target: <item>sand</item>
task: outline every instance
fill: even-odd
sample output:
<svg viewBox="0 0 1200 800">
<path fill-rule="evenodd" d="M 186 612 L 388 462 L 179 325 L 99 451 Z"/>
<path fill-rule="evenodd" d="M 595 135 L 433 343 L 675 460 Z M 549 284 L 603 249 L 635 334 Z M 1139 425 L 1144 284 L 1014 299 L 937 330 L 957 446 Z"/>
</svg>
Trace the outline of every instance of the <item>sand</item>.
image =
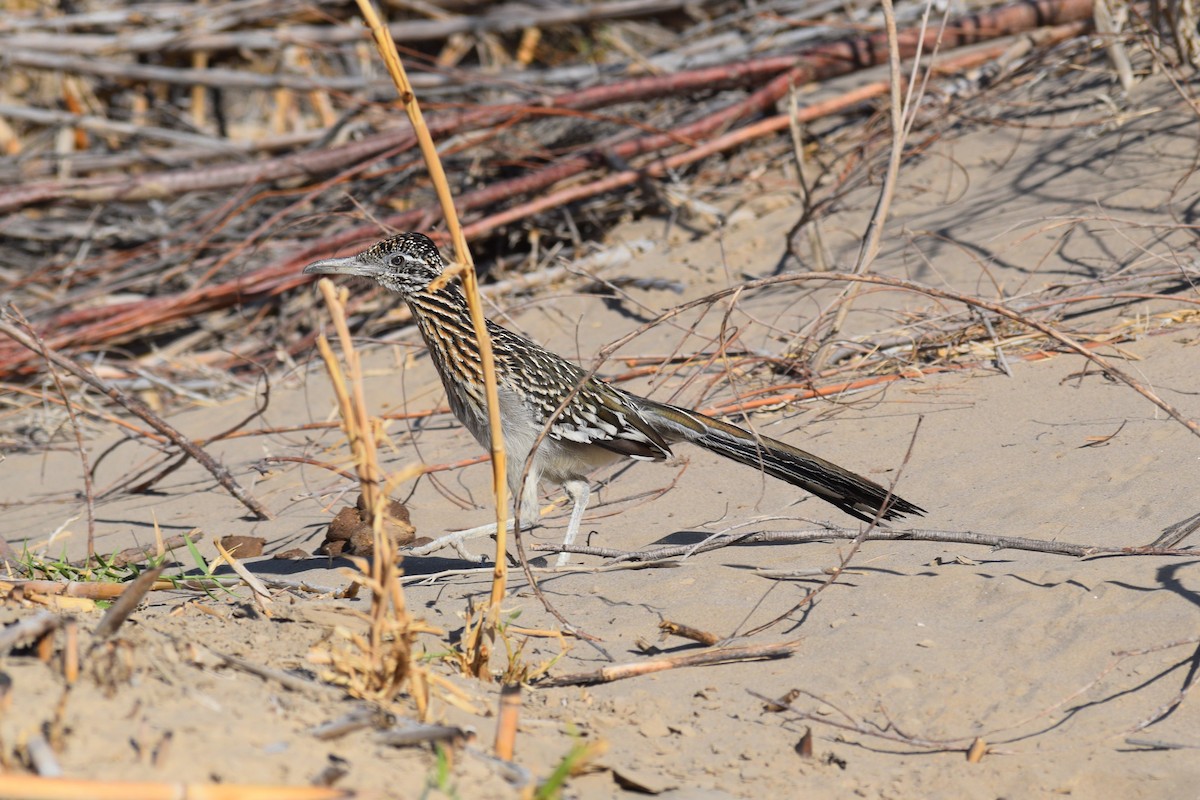
<svg viewBox="0 0 1200 800">
<path fill-rule="evenodd" d="M 818 601 L 739 643 L 801 642 L 790 658 L 671 670 L 599 686 L 526 689 L 515 761 L 542 780 L 575 745 L 603 742 L 588 771 L 569 780 L 567 796 L 600 799 L 653 791 L 665 797 L 1186 797 L 1199 783 L 1200 711 L 1193 696 L 1171 706 L 1195 675 L 1198 559 L 1160 556 L 1089 558 L 919 541 L 866 542 Z M 368 600 L 335 598 L 350 581 L 345 560 L 273 558 L 288 549 L 316 550 L 333 511 L 354 499 L 350 483 L 318 468 L 276 463 L 260 476 L 249 467 L 266 456 L 344 457 L 336 430 L 313 430 L 225 440 L 210 447 L 278 517 L 259 522 L 192 463 L 145 495 L 112 497 L 98 508 L 97 547 L 105 552 L 152 541 L 156 522 L 167 535 L 201 529 L 200 552 L 212 559 L 214 538 L 232 534 L 265 537 L 267 554 L 246 564 L 262 578 L 308 583 L 315 591 L 277 590 L 270 619 L 256 609 L 245 586 L 209 595 L 188 590 L 154 591 L 112 643 L 89 652 L 81 680 L 66 696 L 59 672 L 24 652 L 5 658 L 13 705 L 0 719 L 0 741 L 10 762 L 25 737 L 57 718 L 63 771 L 68 777 L 306 785 L 332 764 L 345 771 L 336 785 L 379 796 L 507 797 L 516 793 L 490 752 L 498 687 L 461 677 L 442 659 L 429 667 L 460 687 L 476 714 L 437 699 L 434 718 L 474 729 L 479 737 L 442 776 L 430 749 L 387 747 L 369 727 L 326 742 L 310 731 L 359 705 L 336 690 L 290 690 L 222 661 L 221 653 L 319 682 L 321 667 L 311 660 L 340 629 L 355 629 Z M 862 391 L 755 413 L 749 424 L 886 484 L 928 511 L 913 527 L 1116 547 L 1147 545 L 1164 527 L 1196 513 L 1200 440 L 1143 397 L 1074 354 L 1027 361 L 1014 341 L 1005 374 L 986 345 L 969 368 L 879 384 Z M 1038 85 L 1007 99 L 1037 100 L 1018 116 L 1014 105 L 975 104 L 976 121 L 946 127 L 904 171 L 876 271 L 996 301 L 1156 264 L 1195 272 L 1193 230 L 1200 183 L 1192 176 L 1196 119 L 1161 75 L 1142 84 L 1120 116 L 1097 98 L 1113 91 L 1102 78 Z M 682 290 L 626 288 L 618 302 L 578 292 L 585 278 L 499 301 L 493 316 L 586 366 L 603 346 L 665 309 L 745 280 L 803 267 L 785 257 L 786 237 L 800 213 L 789 160 L 768 161 L 722 198 L 726 226 L 639 219 L 614 232 L 606 246 L 650 242 L 642 253 L 604 270 L 603 277 L 664 278 Z M 664 618 L 735 638 L 792 609 L 850 550 L 844 539 L 814 543 L 737 545 L 649 569 L 543 575 L 540 586 L 557 609 L 620 663 L 696 647 L 657 635 Z M 854 522 L 793 488 L 699 450 L 681 447 L 670 464 L 637 464 L 605 475 L 583 527 L 588 544 L 625 550 L 698 541 L 717 531 L 796 531 Z M 1125 329 L 1130 338 L 1096 349 L 1193 420 L 1200 419 L 1195 318 L 1160 316 L 1187 303 L 1129 298 L 1062 322 L 1079 335 Z M 627 345 L 602 372 L 624 373 L 619 356 L 705 351 L 735 328 L 742 348 L 776 355 L 837 289 L 784 284 L 660 325 Z M 18 549 L 66 527 L 50 553 L 83 554 L 80 465 L 68 437 L 46 452 L 9 452 L 2 464 L 3 536 Z M 443 406 L 441 387 L 411 328 L 366 349 L 367 389 L 377 413 Z M 489 467 L 435 473 L 400 491 L 421 536 L 489 521 Z M 433 627 L 461 632 L 467 602 L 487 598 L 487 574 L 436 575 L 470 566 L 448 552 L 405 562 L 409 608 Z M 390 423 L 385 465 L 448 464 L 480 454 L 478 444 L 447 415 Z M 331 420 L 332 391 L 314 359 L 273 375 L 270 406 L 252 428 Z M 660 399 L 699 406 L 727 403 L 735 390 L 771 384 L 761 372 L 729 379 L 685 368 L 625 384 Z M 860 185 L 841 197 L 821 225 L 834 265 L 850 263 L 878 189 Z M 846 321 L 845 335 L 869 334 L 939 306 L 919 293 L 867 291 Z M 155 451 L 98 425 L 88 440 L 103 488 L 147 463 Z M 551 675 L 596 669 L 610 663 L 589 644 L 534 637 L 521 656 L 534 666 L 555 658 Z M 170 421 L 195 438 L 224 429 L 254 408 L 242 392 L 220 403 L 177 411 Z M 560 628 L 515 572 L 505 609 L 525 628 Z M 526 542 L 557 542 L 566 523 L 561 491 L 556 508 Z M 977 736 L 991 749 L 978 764 L 964 752 Z M 0 613 L 7 624 L 34 611 L 11 602 Z M 101 612 L 80 610 L 85 645 Z M 448 635 L 421 639 L 432 655 L 448 650 Z M 768 710 L 760 697 L 791 699 L 787 710 Z M 811 758 L 795 749 L 808 728 L 813 734 Z M 599 567 L 602 559 L 577 555 L 574 566 Z M 763 576 L 764 570 L 800 572 L 790 579 Z"/>
</svg>

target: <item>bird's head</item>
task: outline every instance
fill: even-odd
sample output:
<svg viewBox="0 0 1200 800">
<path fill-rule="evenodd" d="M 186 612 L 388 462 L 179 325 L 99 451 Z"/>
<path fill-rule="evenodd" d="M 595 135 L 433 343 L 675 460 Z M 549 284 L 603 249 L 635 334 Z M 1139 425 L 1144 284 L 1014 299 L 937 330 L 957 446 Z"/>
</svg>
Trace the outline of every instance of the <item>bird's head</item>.
<svg viewBox="0 0 1200 800">
<path fill-rule="evenodd" d="M 382 241 L 353 256 L 323 259 L 308 265 L 303 270 L 305 274 L 335 274 L 371 278 L 387 289 L 404 295 L 408 295 L 426 290 L 431 282 L 442 273 L 445 264 L 437 247 L 431 239 L 421 233 L 403 233 Z"/>
</svg>

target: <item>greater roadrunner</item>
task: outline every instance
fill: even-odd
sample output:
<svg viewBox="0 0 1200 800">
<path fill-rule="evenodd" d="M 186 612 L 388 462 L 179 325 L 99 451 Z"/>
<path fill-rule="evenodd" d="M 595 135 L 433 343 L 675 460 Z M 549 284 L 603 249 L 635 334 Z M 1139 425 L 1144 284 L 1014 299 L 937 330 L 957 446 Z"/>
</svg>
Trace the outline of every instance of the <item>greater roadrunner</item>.
<svg viewBox="0 0 1200 800">
<path fill-rule="evenodd" d="M 542 479 L 562 486 L 574 503 L 564 542 L 567 547 L 574 541 L 590 496 L 589 472 L 623 458 L 659 462 L 671 456 L 671 444 L 689 442 L 803 488 L 859 520 L 892 519 L 908 514 L 924 514 L 924 510 L 867 479 L 785 443 L 750 432 L 708 416 L 634 395 L 596 378 L 588 378 L 583 368 L 488 320 L 488 330 L 492 338 L 499 393 L 500 414 L 507 454 L 507 480 L 514 498 L 520 498 L 522 520 L 532 523 L 537 519 L 537 490 Z M 432 292 L 429 286 L 446 266 L 434 242 L 420 233 L 404 233 L 380 242 L 355 256 L 320 260 L 305 267 L 304 273 L 336 274 L 371 278 L 406 301 L 443 383 L 453 413 L 485 448 L 490 440 L 480 355 L 464 295 L 454 283 Z M 524 488 L 519 484 L 533 445 L 560 404 L 575 389 L 575 394 L 552 424 L 533 458 Z M 441 537 L 421 553 L 495 531 L 495 524 Z M 564 564 L 569 555 L 563 552 L 558 563 Z"/>
</svg>

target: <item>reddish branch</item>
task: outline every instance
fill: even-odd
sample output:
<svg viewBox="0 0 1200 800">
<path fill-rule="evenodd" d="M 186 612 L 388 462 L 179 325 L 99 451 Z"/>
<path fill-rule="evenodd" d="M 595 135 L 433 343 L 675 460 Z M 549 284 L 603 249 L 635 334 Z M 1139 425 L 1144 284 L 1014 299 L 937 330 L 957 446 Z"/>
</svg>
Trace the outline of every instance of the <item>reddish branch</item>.
<svg viewBox="0 0 1200 800">
<path fill-rule="evenodd" d="M 883 32 L 818 46 L 801 55 L 771 58 L 665 76 L 648 77 L 569 94 L 550 101 L 550 107 L 578 110 L 694 89 L 744 85 L 770 75 L 776 76 L 748 97 L 705 118 L 670 131 L 638 137 L 611 147 L 606 154 L 622 160 L 659 151 L 681 142 L 695 142 L 769 109 L 794 85 L 826 79 L 879 64 L 887 57 Z M 175 295 L 105 307 L 63 312 L 40 324 L 40 333 L 53 348 L 84 349 L 216 309 L 275 296 L 310 281 L 299 272 L 304 264 L 355 243 L 377 238 L 377 225 L 348 230 L 295 252 L 292 256 L 223 283 L 203 286 Z M 412 134 L 394 131 L 360 142 L 310 154 L 294 155 L 250 165 L 118 179 L 104 178 L 35 184 L 0 194 L 0 210 L 62 197 L 94 201 L 160 196 L 330 171 L 389 149 L 402 149 Z M 1091 18 L 1092 0 L 1036 0 L 962 18 L 942 34 L 942 50 L 968 45 L 1046 25 L 1059 25 Z M 572 157 L 527 175 L 461 195 L 457 204 L 461 212 L 477 210 L 514 197 L 536 192 L 598 166 L 601 154 Z M 444 117 L 430 126 L 436 134 L 483 127 L 541 112 L 523 105 L 503 105 Z M 0 376 L 29 371 L 34 356 L 14 346 L 0 344 Z M 381 218 L 383 224 L 397 230 L 430 224 L 432 212 L 420 209 Z M 490 219 L 478 219 L 467 229 L 472 236 L 515 218 L 511 211 Z M 920 30 L 910 29 L 900 33 L 901 54 L 911 57 L 919 44 Z M 921 46 L 931 50 L 938 32 L 930 30 Z M 540 204 L 529 203 L 521 211 L 525 216 L 543 210 Z"/>
</svg>

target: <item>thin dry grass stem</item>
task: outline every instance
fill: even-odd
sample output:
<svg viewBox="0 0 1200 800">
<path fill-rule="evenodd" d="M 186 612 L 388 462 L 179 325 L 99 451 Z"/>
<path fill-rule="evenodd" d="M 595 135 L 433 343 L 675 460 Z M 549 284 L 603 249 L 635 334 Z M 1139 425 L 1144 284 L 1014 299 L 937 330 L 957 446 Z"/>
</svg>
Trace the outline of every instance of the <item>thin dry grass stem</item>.
<svg viewBox="0 0 1200 800">
<path fill-rule="evenodd" d="M 702 666 L 752 660 L 764 660 L 790 657 L 802 643 L 802 638 L 786 642 L 757 645 L 723 646 L 653 659 L 608 666 L 590 672 L 569 674 L 544 681 L 539 685 L 553 687 L 600 684 L 682 667 Z"/>
<path fill-rule="evenodd" d="M 499 625 L 500 605 L 504 597 L 507 579 L 507 502 L 506 461 L 498 398 L 498 387 L 490 335 L 487 331 L 474 264 L 458 218 L 449 184 L 435 146 L 389 30 L 381 21 L 370 0 L 357 0 L 358 5 L 374 37 L 378 49 L 392 78 L 410 120 L 437 195 L 457 257 L 457 265 L 445 272 L 444 279 L 448 280 L 457 275 L 461 278 L 479 349 L 484 380 L 490 432 L 490 449 L 493 467 L 493 489 L 496 500 L 496 554 L 489 610 L 489 623 L 494 630 Z"/>
<path fill-rule="evenodd" d="M 380 479 L 376 443 L 378 432 L 366 410 L 365 397 L 361 385 L 362 371 L 359 355 L 354 346 L 345 317 L 345 303 L 349 293 L 344 289 L 339 291 L 332 282 L 322 278 L 318 286 L 329 308 L 335 331 L 340 343 L 350 383 L 348 388 L 346 378 L 336 366 L 332 351 L 324 337 L 318 338 L 318 346 L 329 370 L 331 381 L 338 403 L 364 499 L 364 504 L 373 516 L 381 508 Z"/>
<path fill-rule="evenodd" d="M 784 613 L 751 629 L 744 635 L 752 636 L 768 629 L 790 618 L 794 613 L 808 605 L 821 593 L 840 579 L 859 550 L 872 532 L 876 530 L 883 514 L 892 501 L 894 488 L 899 481 L 911 457 L 924 418 L 919 416 L 912 433 L 908 447 L 891 483 L 883 504 L 873 520 L 861 530 L 852 542 L 848 551 L 842 556 L 838 565 L 834 567 L 825 581 L 805 594 L 800 600 Z"/>
<path fill-rule="evenodd" d="M 957 739 L 937 740 L 914 736 L 898 729 L 893 721 L 887 718 L 887 711 L 880 703 L 876 709 L 885 717 L 885 725 L 870 724 L 857 720 L 824 697 L 803 689 L 792 689 L 784 697 L 774 698 L 752 691 L 747 692 L 764 703 L 764 710 L 775 713 L 792 712 L 799 721 L 813 722 L 877 739 L 899 743 L 923 752 L 935 752 L 960 751 L 965 754 L 978 736 L 962 737 Z M 831 718 L 796 708 L 791 704 L 803 695 L 836 710 L 846 721 Z"/>
<path fill-rule="evenodd" d="M 265 585 L 252 573 L 228 550 L 223 545 L 219 537 L 215 537 L 213 541 L 220 558 L 210 563 L 210 569 L 215 570 L 221 560 L 228 564 L 250 589 L 255 604 L 264 617 L 270 618 L 274 615 L 271 606 L 271 595 Z"/>
<path fill-rule="evenodd" d="M 407 684 L 423 719 L 428 711 L 428 679 L 413 657 L 413 642 L 421 629 L 409 616 L 400 582 L 399 554 L 394 541 L 384 531 L 387 495 L 390 488 L 419 474 L 421 465 L 413 465 L 382 482 L 376 446 L 382 428 L 367 414 L 361 362 L 345 320 L 344 289 L 340 294 L 331 281 L 323 278 L 318 284 L 328 307 L 344 354 L 345 374 L 323 334 L 317 344 L 327 367 L 344 426 L 364 500 L 372 524 L 374 552 L 370 561 L 351 559 L 359 571 L 355 579 L 369 589 L 372 598 L 367 639 L 348 631 L 342 638 L 349 643 L 348 651 L 331 653 L 330 662 L 352 693 L 370 699 L 388 702 Z"/>
<path fill-rule="evenodd" d="M 648 330 L 695 308 L 709 305 L 739 292 L 784 284 L 814 281 L 858 282 L 908 291 L 985 310 L 1039 332 L 1071 351 L 1091 361 L 1108 375 L 1125 384 L 1153 403 L 1195 435 L 1200 436 L 1200 423 L 1189 418 L 1146 386 L 1118 368 L 1109 360 L 1092 351 L 1093 349 L 1046 323 L 1012 310 L 1004 305 L 950 290 L 937 288 L 912 281 L 875 274 L 834 273 L 830 272 L 803 272 L 774 276 L 750 281 L 683 303 L 668 310 L 611 343 L 600 351 L 597 362 L 602 363 L 616 351 Z M 588 373 L 588 377 L 595 374 L 598 366 Z"/>
<path fill-rule="evenodd" d="M 40 354 L 47 362 L 65 370 L 91 386 L 148 423 L 211 473 L 221 485 L 260 519 L 273 519 L 273 515 L 251 494 L 243 488 L 223 465 L 147 407 L 144 403 L 100 379 L 95 373 L 43 343 L 39 344 L 24 331 L 9 322 L 20 318 L 18 310 L 11 306 L 0 312 L 0 331 L 28 350 Z"/>
<path fill-rule="evenodd" d="M 901 68 L 897 26 L 892 0 L 882 0 L 881 5 L 884 17 L 888 50 L 888 60 L 890 80 L 889 97 L 889 107 L 891 123 L 891 147 L 885 177 L 875 209 L 869 221 L 853 270 L 855 272 L 862 272 L 868 269 L 878 252 L 883 228 L 894 192 L 903 153 L 906 128 L 905 119 L 907 108 L 902 106 L 902 96 L 904 77 Z M 918 48 L 922 42 L 930 4 L 926 3 L 926 10 L 921 22 L 921 34 L 918 38 Z M 914 60 L 914 71 L 919 66 L 919 50 Z"/>
<path fill-rule="evenodd" d="M 902 71 L 897 28 L 892 0 L 883 0 L 882 6 L 885 22 L 890 81 L 889 92 L 891 143 L 886 173 L 875 208 L 869 221 L 852 272 L 860 274 L 869 270 L 879 251 L 883 230 L 894 194 L 909 128 L 907 120 L 915 115 L 915 104 L 912 92 L 920 66 L 920 57 L 932 2 L 927 2 L 921 20 L 916 52 L 913 63 L 913 75 L 908 84 L 908 96 L 901 100 L 905 79 Z M 861 288 L 861 284 L 853 284 L 846 287 L 835 302 L 836 310 L 829 326 L 822 337 L 828 345 L 841 329 Z M 828 346 L 823 346 L 814 358 L 812 368 L 817 372 L 825 367 L 830 350 Z"/>
<path fill-rule="evenodd" d="M 72 403 L 76 413 L 85 415 L 94 419 L 103 421 L 126 430 L 129 434 L 158 444 L 162 444 L 168 441 L 167 437 L 155 433 L 148 429 L 137 426 L 128 421 L 99 409 L 86 407 L 78 403 Z M 2 383 L 0 387 L 0 392 L 25 395 L 37 399 L 33 405 L 47 402 L 63 405 L 62 399 L 12 383 Z"/>
<path fill-rule="evenodd" d="M 68 413 L 82 467 L 82 475 L 85 492 L 85 500 L 88 530 L 87 535 L 87 548 L 86 553 L 89 560 L 95 556 L 95 498 L 91 467 L 86 449 L 84 445 L 81 427 L 76 413 L 74 404 L 70 402 L 66 389 L 57 368 L 49 358 L 45 343 L 28 324 L 26 321 L 22 320 L 23 327 L 39 344 L 57 390 Z"/>
</svg>

